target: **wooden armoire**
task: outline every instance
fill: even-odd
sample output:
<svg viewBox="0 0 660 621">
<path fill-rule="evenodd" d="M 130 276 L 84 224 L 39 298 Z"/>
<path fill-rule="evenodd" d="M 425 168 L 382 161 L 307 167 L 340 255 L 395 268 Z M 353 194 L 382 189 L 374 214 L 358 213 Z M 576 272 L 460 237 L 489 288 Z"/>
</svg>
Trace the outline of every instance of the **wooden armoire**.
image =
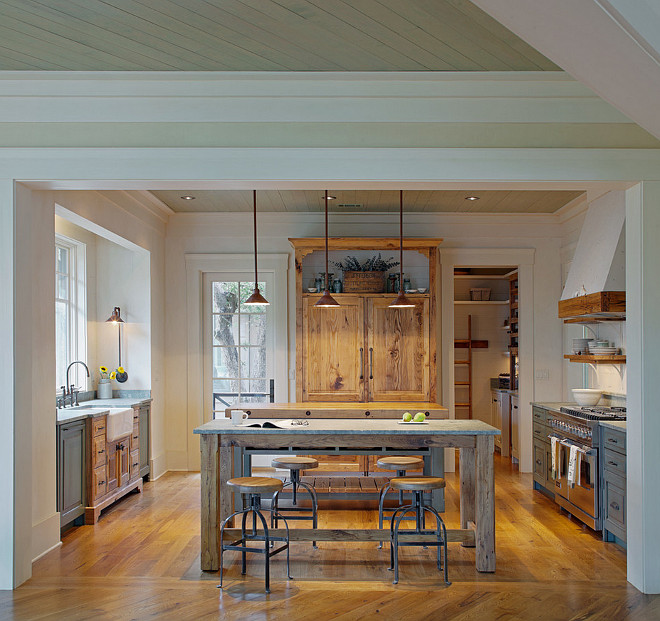
<svg viewBox="0 0 660 621">
<path fill-rule="evenodd" d="M 310 274 L 304 275 L 304 259 L 314 251 L 324 252 L 325 238 L 290 238 L 295 251 L 296 283 L 296 402 L 342 402 L 399 401 L 434 402 L 436 397 L 436 307 L 437 248 L 442 239 L 404 238 L 404 250 L 420 252 L 428 260 L 428 285 L 425 293 L 415 293 L 408 296 L 415 304 L 414 308 L 392 309 L 388 306 L 397 294 L 377 293 L 338 293 L 333 295 L 340 304 L 339 308 L 318 308 L 314 306 L 321 293 L 308 293 L 306 285 Z M 329 250 L 347 251 L 364 250 L 398 256 L 399 238 L 330 238 Z"/>
</svg>

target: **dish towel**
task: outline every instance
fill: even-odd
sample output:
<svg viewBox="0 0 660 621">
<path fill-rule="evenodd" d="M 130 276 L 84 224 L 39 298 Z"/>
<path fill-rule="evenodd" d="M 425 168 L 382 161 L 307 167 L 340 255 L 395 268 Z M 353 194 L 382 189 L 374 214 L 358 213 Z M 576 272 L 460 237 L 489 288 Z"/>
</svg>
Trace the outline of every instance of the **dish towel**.
<svg viewBox="0 0 660 621">
<path fill-rule="evenodd" d="M 578 447 L 574 445 L 570 445 L 569 459 L 567 482 L 572 489 L 575 486 L 578 457 Z"/>
<path fill-rule="evenodd" d="M 558 447 L 558 438 L 551 436 L 550 440 L 551 442 L 551 464 L 552 478 L 556 480 L 558 476 L 557 467 L 558 469 L 558 459 L 557 455 Z"/>
</svg>

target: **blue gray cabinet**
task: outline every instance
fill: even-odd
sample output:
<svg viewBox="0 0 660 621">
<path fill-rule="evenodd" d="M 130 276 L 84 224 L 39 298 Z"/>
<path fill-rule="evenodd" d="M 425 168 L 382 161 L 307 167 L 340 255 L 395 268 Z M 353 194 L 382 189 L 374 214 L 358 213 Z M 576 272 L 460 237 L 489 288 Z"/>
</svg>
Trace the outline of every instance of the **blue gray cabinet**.
<svg viewBox="0 0 660 621">
<path fill-rule="evenodd" d="M 603 532 L 603 541 L 609 541 L 626 542 L 626 432 L 606 427 L 601 427 L 601 465 Z"/>
<path fill-rule="evenodd" d="M 547 410 L 533 405 L 532 417 L 533 423 L 533 473 L 534 489 L 541 491 L 549 496 L 554 497 L 554 482 L 551 471 L 552 467 L 550 443 L 548 438 L 550 430 L 547 426 Z"/>
<path fill-rule="evenodd" d="M 150 423 L 150 404 L 145 404 L 138 407 L 139 425 L 139 469 L 140 475 L 143 479 L 148 480 L 150 473 L 149 459 Z"/>
<path fill-rule="evenodd" d="M 86 502 L 85 485 L 86 458 L 85 421 L 80 420 L 69 423 L 62 423 L 57 426 L 57 508 L 60 513 L 60 521 L 61 527 L 65 526 L 84 515 Z"/>
</svg>

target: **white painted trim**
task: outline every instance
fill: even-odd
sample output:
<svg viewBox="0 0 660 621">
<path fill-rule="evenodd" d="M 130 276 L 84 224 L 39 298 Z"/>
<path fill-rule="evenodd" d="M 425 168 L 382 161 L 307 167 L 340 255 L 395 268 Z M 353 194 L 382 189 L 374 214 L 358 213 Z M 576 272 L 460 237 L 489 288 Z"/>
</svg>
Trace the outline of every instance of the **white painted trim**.
<svg viewBox="0 0 660 621">
<path fill-rule="evenodd" d="M 519 384 L 519 395 L 521 407 L 519 430 L 519 463 L 521 472 L 532 472 L 532 435 L 531 414 L 525 417 L 526 405 L 533 401 L 534 391 L 534 322 L 533 269 L 535 257 L 535 249 L 503 248 L 440 248 L 439 253 L 442 278 L 442 293 L 441 312 L 443 320 L 441 331 L 441 356 L 443 403 L 449 410 L 450 418 L 455 418 L 455 405 L 454 382 L 455 373 L 454 362 L 454 268 L 458 266 L 517 266 L 519 274 L 520 306 L 519 323 L 520 327 L 519 352 L 520 365 Z M 453 472 L 454 464 L 452 457 L 454 451 L 446 451 L 445 468 Z"/>
<path fill-rule="evenodd" d="M 187 427 L 189 431 L 188 444 L 187 466 L 189 470 L 200 470 L 199 438 L 191 432 L 204 422 L 203 359 L 202 284 L 203 274 L 209 272 L 238 272 L 253 273 L 253 254 L 185 254 L 187 308 L 186 313 L 187 337 Z M 274 314 L 275 338 L 275 349 L 283 355 L 275 360 L 276 400 L 288 401 L 288 344 L 287 289 L 289 254 L 258 254 L 259 271 L 273 273 L 275 290 L 271 303 Z M 283 387 L 286 392 L 281 394 Z"/>
<path fill-rule="evenodd" d="M 434 188 L 444 181 L 450 184 L 475 182 L 496 185 L 501 182 L 575 183 L 575 189 L 585 189 L 589 182 L 613 182 L 629 188 L 636 180 L 660 180 L 660 149 L 537 149 L 361 148 L 52 148 L 1 148 L 0 167 L 9 177 L 25 182 L 39 182 L 36 187 L 55 189 L 180 189 L 184 183 L 187 189 L 324 189 L 328 186 L 363 189 L 372 187 L 404 189 Z M 76 179 L 71 179 L 71 170 L 76 170 Z"/>
<path fill-rule="evenodd" d="M 0 182 L 0 280 L 4 294 L 0 298 L 0 315 L 4 318 L 0 325 L 0 367 L 3 371 L 0 375 L 0 392 L 3 396 L 3 406 L 0 410 L 0 423 L 4 432 L 0 435 L 0 470 L 6 474 L 0 478 L 0 496 L 3 500 L 0 510 L 0 580 L 0 589 L 4 590 L 11 589 L 16 586 L 14 574 L 16 529 L 15 518 L 20 509 L 16 504 L 15 488 L 17 484 L 14 437 L 17 432 L 16 419 L 20 419 L 22 413 L 16 412 L 15 375 L 15 271 L 15 198 L 13 181 L 3 178 Z M 24 519 L 24 512 L 19 516 Z"/>
<path fill-rule="evenodd" d="M 44 551 L 34 558 L 32 559 L 32 563 L 36 562 L 37 561 L 52 551 L 62 546 L 62 542 L 58 541 L 57 543 L 53 545 L 48 549 Z M 59 518 L 59 513 L 58 516 Z"/>
</svg>

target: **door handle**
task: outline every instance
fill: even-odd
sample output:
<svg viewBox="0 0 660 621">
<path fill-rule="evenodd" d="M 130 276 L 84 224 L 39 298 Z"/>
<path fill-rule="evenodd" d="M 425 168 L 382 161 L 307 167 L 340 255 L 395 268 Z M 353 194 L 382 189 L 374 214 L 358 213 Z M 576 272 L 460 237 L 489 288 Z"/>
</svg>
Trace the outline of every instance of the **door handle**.
<svg viewBox="0 0 660 621">
<path fill-rule="evenodd" d="M 369 379 L 373 379 L 373 349 L 371 346 L 369 349 L 369 356 L 370 372 Z"/>
<path fill-rule="evenodd" d="M 364 348 L 362 347 L 359 348 L 360 358 L 360 378 L 358 379 L 363 380 L 364 378 L 364 362 L 363 360 Z"/>
<path fill-rule="evenodd" d="M 611 502 L 613 503 L 610 503 L 610 508 L 611 506 L 614 510 L 618 511 L 620 508 L 619 504 L 615 502 Z"/>
</svg>

